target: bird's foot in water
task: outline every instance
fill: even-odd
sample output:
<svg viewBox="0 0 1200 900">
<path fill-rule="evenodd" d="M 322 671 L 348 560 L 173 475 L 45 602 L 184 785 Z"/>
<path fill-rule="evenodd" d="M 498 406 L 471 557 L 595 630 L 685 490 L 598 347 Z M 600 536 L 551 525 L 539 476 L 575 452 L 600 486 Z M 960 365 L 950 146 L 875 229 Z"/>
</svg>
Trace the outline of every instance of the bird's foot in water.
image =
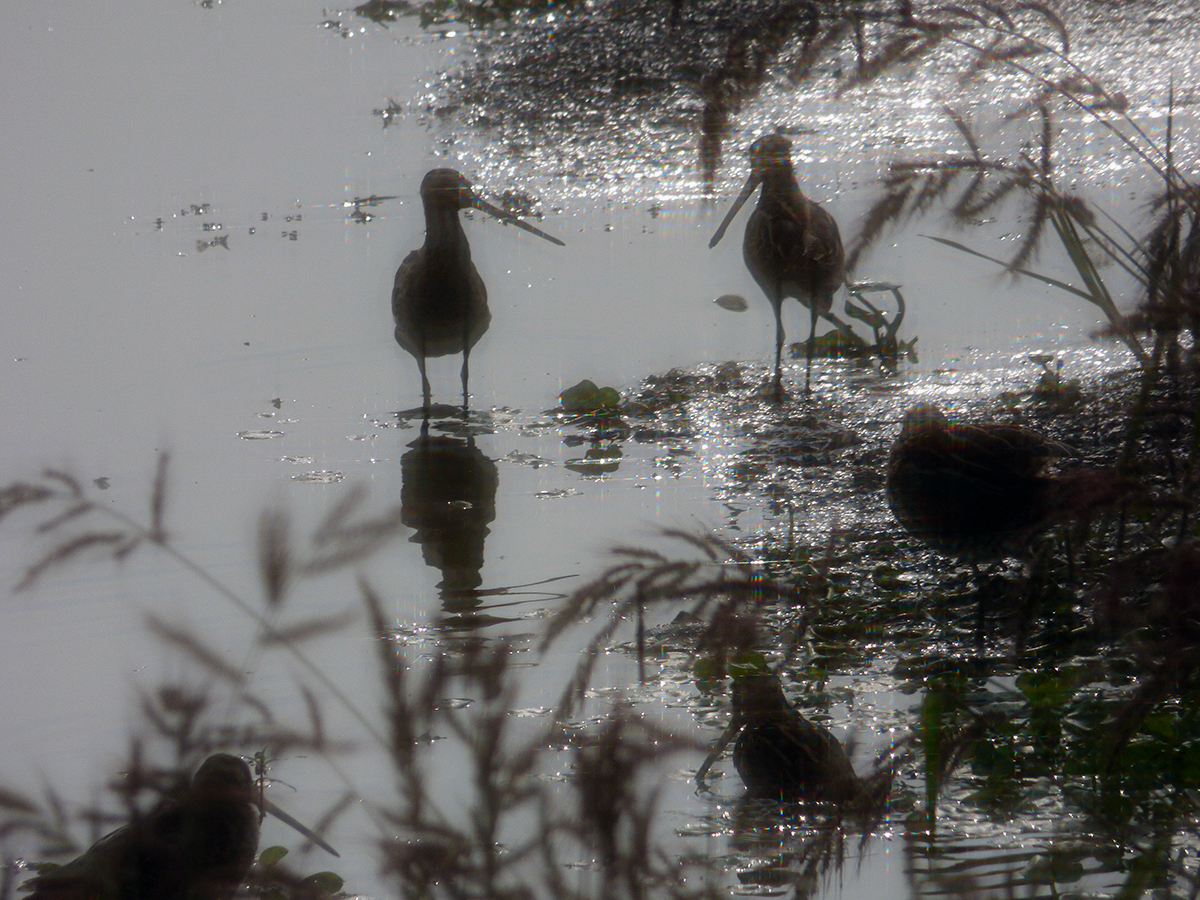
<svg viewBox="0 0 1200 900">
<path fill-rule="evenodd" d="M 790 400 L 792 395 L 784 389 L 781 381 L 770 380 L 759 389 L 757 396 L 766 402 L 776 405 L 781 405 Z M 802 399 L 807 400 L 811 399 L 812 395 L 811 389 L 807 387 L 798 394 Z"/>
<path fill-rule="evenodd" d="M 783 386 L 781 378 L 775 377 L 766 382 L 757 392 L 757 396 L 766 402 L 778 405 L 783 403 L 788 399 L 788 395 Z"/>
<path fill-rule="evenodd" d="M 392 414 L 402 425 L 412 421 L 430 420 L 434 421 L 452 419 L 462 420 L 463 416 L 462 406 L 442 403 L 433 403 L 427 406 L 419 406 L 397 411 Z"/>
</svg>

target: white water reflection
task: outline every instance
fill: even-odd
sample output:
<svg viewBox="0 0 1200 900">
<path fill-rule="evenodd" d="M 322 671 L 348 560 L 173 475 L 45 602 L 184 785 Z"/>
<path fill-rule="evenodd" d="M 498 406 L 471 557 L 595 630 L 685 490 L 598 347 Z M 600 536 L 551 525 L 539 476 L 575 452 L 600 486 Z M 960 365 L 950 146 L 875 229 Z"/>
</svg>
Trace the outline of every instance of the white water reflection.
<svg viewBox="0 0 1200 900">
<path fill-rule="evenodd" d="M 0 259 L 5 278 L 0 345 L 7 482 L 54 465 L 74 472 L 116 510 L 137 514 L 146 507 L 157 450 L 173 451 L 169 527 L 185 553 L 243 594 L 258 591 L 252 548 L 258 512 L 272 502 L 294 510 L 303 530 L 341 495 L 342 481 L 368 485 L 380 505 L 400 502 L 403 462 L 420 424 L 395 414 L 418 404 L 421 390 L 410 360 L 394 343 L 388 305 L 395 267 L 423 235 L 417 189 L 425 169 L 448 162 L 468 172 L 489 200 L 510 188 L 527 191 L 546 214 L 539 224 L 567 241 L 565 252 L 478 217 L 464 225 L 491 298 L 494 324 L 472 354 L 472 406 L 489 420 L 475 444 L 496 466 L 495 521 L 488 522 L 480 584 L 494 588 L 595 572 L 612 543 L 656 542 L 656 525 L 698 530 L 733 524 L 745 533 L 780 525 L 769 511 L 723 491 L 746 437 L 718 413 L 687 447 L 626 441 L 617 474 L 595 479 L 567 468 L 587 450 L 563 444 L 564 429 L 542 416 L 562 388 L 584 378 L 625 387 L 674 367 L 738 360 L 766 362 L 772 343 L 771 311 L 742 265 L 738 240 L 707 250 L 718 215 L 698 201 L 687 134 L 637 150 L 647 169 L 617 184 L 589 171 L 550 177 L 536 152 L 515 160 L 481 133 L 411 122 L 408 110 L 386 131 L 372 113 L 393 97 L 436 96 L 445 67 L 471 50 L 468 37 L 428 37 L 409 23 L 358 30 L 347 40 L 319 27 L 316 11 L 283 2 L 192 4 L 126 2 L 92 18 L 60 4 L 11 9 L 0 43 L 6 70 L 3 206 L 8 212 Z M 0 780 L 33 785 L 43 775 L 67 795 L 86 796 L 124 749 L 136 688 L 179 674 L 179 664 L 147 639 L 140 612 L 174 610 L 237 659 L 250 654 L 246 621 L 167 560 L 145 550 L 121 568 L 82 563 L 0 606 L 0 682 L 13 687 L 0 697 Z M 911 306 L 905 332 L 919 335 L 924 375 L 908 390 L 967 398 L 995 385 L 960 374 L 1035 349 L 1070 349 L 1099 319 L 1049 288 L 1026 283 L 1009 292 L 987 265 L 907 234 L 875 252 L 862 275 L 903 283 Z M 849 98 L 839 114 L 809 115 L 821 98 L 806 98 L 794 114 L 820 126 L 802 165 L 810 191 L 850 228 L 871 200 L 872 182 L 893 144 L 869 128 L 847 135 L 864 102 Z M 443 573 L 416 542 L 390 547 L 367 571 L 414 642 L 441 607 Z M 332 678 L 372 709 L 374 661 L 357 631 L 347 644 L 331 642 L 321 660 Z M 277 774 L 302 788 L 289 808 L 310 819 L 337 790 L 321 765 L 284 759 Z M 4 524 L 0 574 L 10 586 L 36 552 L 21 522 Z M 354 824 L 334 839 L 349 859 L 341 874 L 369 893 L 375 865 Z M 573 660 L 543 661 L 544 677 L 527 684 L 522 708 L 544 705 Z M 851 514 L 801 496 L 813 540 Z M 545 598 L 504 611 L 511 633 L 534 632 Z M 314 587 L 296 599 L 301 611 L 323 613 L 352 599 Z M 885 442 L 899 393 L 878 397 L 865 415 Z M 455 397 L 458 362 L 432 361 L 435 398 Z M 781 98 L 768 95 L 741 128 L 745 138 L 774 120 Z M 378 776 L 378 759 L 348 761 L 346 778 L 365 792 Z M 1118 205 L 1128 201 L 1129 173 L 1114 160 L 1104 188 Z M 675 780 L 667 808 L 700 816 L 686 779 Z M 289 699 L 290 673 L 264 668 L 257 687 Z M 847 380 L 839 367 L 819 364 L 814 379 L 828 395 Z M 949 131 L 930 110 L 919 146 L 936 146 Z M 738 317 L 711 302 L 730 292 L 746 296 L 750 310 Z M 722 196 L 742 178 L 740 150 L 730 147 Z M 1161 80 L 1136 100 L 1146 114 L 1161 110 Z M 629 684 L 631 664 L 614 657 L 608 687 Z M 788 333 L 802 333 L 807 319 L 789 305 Z M 1020 369 L 1003 364 L 998 377 L 1021 379 Z M 596 169 L 611 161 L 596 144 Z M 1001 226 L 970 237 L 982 244 Z"/>
</svg>

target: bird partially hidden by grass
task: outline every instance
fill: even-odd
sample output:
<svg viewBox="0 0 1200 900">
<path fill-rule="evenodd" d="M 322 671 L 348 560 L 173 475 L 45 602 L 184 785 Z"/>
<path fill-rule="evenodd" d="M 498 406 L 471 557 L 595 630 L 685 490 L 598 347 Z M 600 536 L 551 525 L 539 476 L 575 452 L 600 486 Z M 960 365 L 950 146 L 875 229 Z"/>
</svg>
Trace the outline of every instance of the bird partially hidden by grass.
<svg viewBox="0 0 1200 900">
<path fill-rule="evenodd" d="M 457 213 L 464 209 L 475 208 L 560 246 L 564 243 L 509 213 L 480 199 L 467 179 L 452 168 L 431 169 L 424 177 L 420 189 L 427 231 L 423 245 L 406 256 L 395 275 L 392 302 L 396 341 L 417 360 L 422 382 L 423 408 L 430 409 L 430 386 L 426 371 L 426 359 L 462 352 L 464 358 L 461 373 L 464 412 L 468 403 L 469 352 L 487 330 L 491 320 L 485 285 L 471 259 L 471 250 Z"/>
<path fill-rule="evenodd" d="M 778 677 L 770 671 L 757 670 L 733 675 L 732 716 L 729 725 L 695 776 L 698 784 L 704 786 L 708 771 L 734 737 L 733 763 L 751 796 L 777 800 L 822 800 L 837 804 L 849 803 L 860 796 L 864 788 L 840 742 L 825 729 L 810 722 L 788 703 Z"/>
<path fill-rule="evenodd" d="M 810 336 L 806 348 L 805 394 L 811 393 L 811 364 L 818 317 L 825 317 L 853 340 L 857 340 L 851 328 L 831 313 L 834 294 L 845 282 L 845 255 L 837 223 L 825 209 L 805 196 L 798 185 L 791 159 L 791 144 L 780 134 L 768 134 L 756 140 L 750 147 L 751 172 L 743 188 L 708 244 L 714 248 L 751 194 L 761 185 L 760 198 L 746 225 L 743 247 L 743 262 L 772 305 L 776 323 L 775 366 L 770 395 L 776 402 L 783 400 L 781 361 L 785 334 L 782 322 L 782 304 L 785 297 L 793 297 L 810 310 Z"/>
<path fill-rule="evenodd" d="M 1073 454 L 1069 448 L 1031 429 L 1015 425 L 950 423 L 935 404 L 921 404 L 907 411 L 901 432 L 890 450 L 886 480 L 887 504 L 906 531 L 941 553 L 979 562 L 1026 553 L 1035 534 L 1054 525 L 1083 519 L 1119 502 L 1132 491 L 1132 483 L 1112 469 L 1089 469 L 1050 475 L 1044 470 L 1053 460 Z"/>
<path fill-rule="evenodd" d="M 228 900 L 245 880 L 257 853 L 261 815 L 255 784 L 248 765 L 238 757 L 221 753 L 209 756 L 198 769 L 189 787 L 177 795 L 165 797 L 154 809 L 100 839 L 78 858 L 61 866 L 46 869 L 21 887 L 30 893 L 26 900 Z M 261 808 L 293 826 L 335 856 L 337 852 L 301 824 L 265 800 Z"/>
</svg>

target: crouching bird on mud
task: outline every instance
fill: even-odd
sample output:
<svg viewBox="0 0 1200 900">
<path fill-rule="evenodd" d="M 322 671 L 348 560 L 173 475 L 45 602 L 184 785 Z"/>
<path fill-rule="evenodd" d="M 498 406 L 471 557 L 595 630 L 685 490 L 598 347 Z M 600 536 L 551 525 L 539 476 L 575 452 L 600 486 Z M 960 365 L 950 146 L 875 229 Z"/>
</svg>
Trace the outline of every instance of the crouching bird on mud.
<svg viewBox="0 0 1200 900">
<path fill-rule="evenodd" d="M 236 756 L 220 753 L 209 756 L 198 769 L 189 787 L 177 795 L 166 797 L 148 813 L 100 839 L 78 858 L 28 880 L 21 888 L 31 892 L 25 900 L 229 900 L 245 880 L 257 854 L 261 816 L 256 787 L 248 765 Z M 262 802 L 262 809 L 271 812 L 335 855 L 334 850 L 273 804 Z"/>
<path fill-rule="evenodd" d="M 1088 469 L 1054 475 L 1043 471 L 1054 459 L 1072 454 L 1069 448 L 1026 427 L 998 424 L 951 424 L 935 404 L 921 404 L 907 411 L 901 433 L 890 450 L 886 480 L 887 501 L 898 522 L 911 534 L 944 554 L 981 562 L 1009 555 L 1023 555 L 1035 534 L 1056 524 L 1083 519 L 1119 502 L 1131 492 L 1134 484 L 1111 469 Z"/>
<path fill-rule="evenodd" d="M 457 213 L 462 209 L 475 208 L 562 247 L 563 242 L 537 229 L 508 212 L 483 201 L 472 188 L 468 180 L 454 169 L 431 169 L 423 178 L 420 190 L 424 211 L 426 230 L 424 245 L 408 254 L 396 272 L 392 297 L 396 341 L 417 360 L 422 382 L 423 408 L 430 409 L 430 386 L 426 372 L 426 359 L 462 352 L 464 358 L 461 373 L 464 412 L 468 403 L 468 363 L 470 350 L 486 332 L 491 321 L 485 285 L 471 259 L 471 250 Z"/>
<path fill-rule="evenodd" d="M 790 155 L 792 145 L 780 134 L 768 134 L 756 140 L 750 147 L 751 174 L 708 245 L 714 248 L 754 190 L 761 185 L 760 198 L 746 225 L 743 247 L 745 265 L 772 305 L 776 323 L 775 366 L 770 396 L 778 403 L 783 397 L 781 362 L 784 333 L 781 308 L 785 297 L 793 297 L 810 310 L 811 326 L 806 352 L 805 395 L 811 392 L 811 366 L 817 318 L 823 316 L 853 338 L 853 331 L 831 313 L 834 293 L 845 283 L 845 254 L 837 223 L 825 209 L 805 196 L 798 185 Z"/>
</svg>

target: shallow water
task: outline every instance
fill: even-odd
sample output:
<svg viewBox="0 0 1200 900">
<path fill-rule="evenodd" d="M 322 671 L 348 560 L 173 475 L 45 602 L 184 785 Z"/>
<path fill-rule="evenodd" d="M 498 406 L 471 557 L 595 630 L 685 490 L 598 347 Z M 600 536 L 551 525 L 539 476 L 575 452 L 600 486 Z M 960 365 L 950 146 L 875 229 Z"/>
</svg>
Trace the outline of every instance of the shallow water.
<svg viewBox="0 0 1200 900">
<path fill-rule="evenodd" d="M 6 481 L 32 477 L 48 465 L 70 471 L 111 508 L 143 518 L 158 450 L 171 451 L 167 526 L 179 549 L 240 594 L 256 596 L 255 527 L 264 505 L 289 509 L 302 536 L 351 485 L 367 485 L 372 510 L 407 502 L 410 534 L 363 567 L 394 616 L 400 642 L 418 656 L 438 646 L 428 627 L 444 612 L 496 615 L 482 634 L 533 634 L 564 591 L 601 569 L 613 544 L 673 548 L 660 529 L 715 530 L 740 540 L 821 544 L 834 529 L 888 522 L 881 503 L 861 498 L 828 438 L 745 396 L 767 374 L 771 313 L 741 263 L 736 234 L 710 252 L 706 244 L 744 173 L 740 146 L 773 124 L 815 130 L 797 157 L 808 191 L 835 212 L 848 235 L 872 198 L 873 181 L 896 147 L 920 156 L 953 140 L 934 88 L 902 79 L 834 103 L 821 79 L 795 96 L 770 88 L 738 122 L 713 199 L 705 198 L 696 175 L 686 104 L 552 137 L 542 130 L 517 138 L 477 128 L 487 103 L 447 113 L 475 65 L 494 74 L 557 26 L 541 21 L 510 43 L 401 21 L 386 29 L 354 18 L 287 3 L 125 4 L 94 19 L 60 6 L 17 10 L 0 40 L 8 78 L 2 261 Z M 301 708 L 288 666 L 261 660 L 246 617 L 164 556 L 145 548 L 121 565 L 76 563 L 0 606 L 1 682 L 0 782 L 31 785 L 44 778 L 68 796 L 87 797 L 124 750 L 138 690 L 189 670 L 145 633 L 143 613 L 178 616 L 256 672 L 255 685 L 287 712 Z M 856 440 L 885 449 L 911 401 L 933 395 L 961 406 L 1038 380 L 1030 352 L 1060 353 L 1066 377 L 1090 377 L 1128 364 L 1127 354 L 1087 343 L 1098 316 L 1047 286 L 998 282 L 994 268 L 918 237 L 945 224 L 930 220 L 880 245 L 857 276 L 903 283 L 910 310 L 902 336 L 918 335 L 921 364 L 890 378 L 843 363 L 816 364 L 817 404 Z M 465 226 L 490 296 L 494 324 L 472 354 L 471 445 L 451 416 L 431 429 L 464 472 L 465 492 L 448 502 L 469 519 L 454 567 L 409 497 L 421 429 L 417 367 L 393 342 L 387 304 L 396 265 L 423 238 L 417 184 L 434 164 L 462 168 L 493 201 L 510 188 L 530 194 L 562 249 L 475 215 Z M 700 398 L 616 441 L 549 414 L 563 388 L 585 377 L 631 394 L 645 377 L 680 367 L 707 374 L 736 359 L 746 392 Z M 1137 6 L 1121 24 L 1134 39 L 1098 62 L 1122 77 L 1136 116 L 1162 123 L 1164 54 L 1176 60 L 1177 86 L 1194 81 L 1188 14 Z M 904 722 L 912 699 L 897 693 L 880 671 L 838 673 L 854 703 L 827 709 L 834 731 L 859 733 L 864 761 Z M 721 780 L 717 800 L 700 800 L 678 772 L 668 792 L 669 827 L 721 854 L 736 778 Z M 318 665 L 364 709 L 376 704 L 373 652 L 360 623 L 317 645 Z M 302 787 L 287 806 L 312 818 L 339 790 L 338 780 L 316 761 L 281 760 L 277 776 Z M 1099 172 L 1086 155 L 1091 190 L 1136 221 L 1145 174 L 1115 163 Z M 351 890 L 373 895 L 374 864 L 361 821 L 346 820 L 335 834 Z M 578 651 L 561 645 L 522 687 L 521 710 L 550 706 Z M 845 889 L 895 895 L 904 876 L 893 846 L 881 841 Z M 14 585 L 39 548 L 28 518 L 13 516 L 0 547 L 4 583 Z M 354 607 L 354 585 L 330 579 L 307 584 L 294 599 L 296 615 Z M 690 687 L 664 681 L 633 696 L 675 724 L 690 725 Z M 368 752 L 339 764 L 348 784 L 369 795 L 379 771 Z M 431 362 L 435 399 L 453 404 L 458 392 L 458 359 Z M 507 591 L 465 610 L 443 595 L 447 582 Z M 636 674 L 628 656 L 609 654 L 599 687 L 627 688 Z M 1019 226 L 993 221 L 960 240 L 978 246 L 1002 243 Z M 745 295 L 750 309 L 732 314 L 712 301 L 728 292 Z M 373 112 L 396 98 L 401 112 L 386 130 Z M 1177 112 L 1183 145 L 1193 139 L 1189 105 Z M 336 710 L 328 727 L 356 735 L 356 723 Z M 789 462 L 768 449 L 782 440 L 799 449 Z M 788 336 L 802 334 L 805 317 L 790 308 Z M 1064 262 L 1048 258 L 1037 267 L 1064 278 Z M 1086 139 L 1075 151 L 1117 158 Z M 1179 25 L 1162 37 L 1161 14 Z M 804 365 L 789 362 L 793 386 Z"/>
</svg>

